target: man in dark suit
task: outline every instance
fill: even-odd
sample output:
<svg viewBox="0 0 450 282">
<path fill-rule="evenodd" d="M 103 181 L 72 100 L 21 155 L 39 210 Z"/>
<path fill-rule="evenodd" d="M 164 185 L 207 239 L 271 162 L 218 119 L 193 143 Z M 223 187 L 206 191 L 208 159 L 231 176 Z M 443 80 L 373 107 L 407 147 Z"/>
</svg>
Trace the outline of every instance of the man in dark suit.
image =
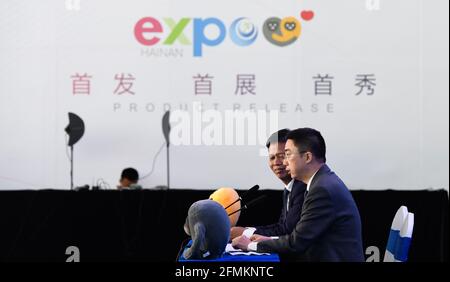
<svg viewBox="0 0 450 282">
<path fill-rule="evenodd" d="M 286 167 L 284 163 L 285 154 L 284 151 L 288 133 L 290 132 L 289 129 L 282 129 L 272 134 L 267 141 L 266 145 L 269 155 L 269 165 L 274 174 L 282 181 L 285 186 L 283 194 L 283 204 L 280 216 L 278 222 L 273 224 L 262 226 L 250 227 L 246 228 L 237 226 L 231 229 L 231 237 L 232 239 L 243 234 L 249 238 L 255 233 L 266 236 L 278 236 L 291 233 L 300 218 L 304 198 L 304 194 L 306 190 L 306 184 L 300 181 L 291 178 L 290 174 L 286 171 Z"/>
<path fill-rule="evenodd" d="M 326 160 L 325 154 L 326 150 L 324 139 L 318 131 L 308 128 L 300 128 L 289 133 L 285 148 L 285 161 L 292 177 L 307 184 L 307 190 L 300 220 L 297 224 L 293 232 L 277 239 L 254 234 L 250 240 L 244 236 L 237 237 L 233 241 L 233 246 L 240 249 L 261 252 L 270 252 L 294 254 L 298 259 L 309 261 L 351 261 L 360 262 L 364 261 L 362 245 L 361 224 L 359 212 L 350 192 L 338 176 L 325 164 Z"/>
</svg>

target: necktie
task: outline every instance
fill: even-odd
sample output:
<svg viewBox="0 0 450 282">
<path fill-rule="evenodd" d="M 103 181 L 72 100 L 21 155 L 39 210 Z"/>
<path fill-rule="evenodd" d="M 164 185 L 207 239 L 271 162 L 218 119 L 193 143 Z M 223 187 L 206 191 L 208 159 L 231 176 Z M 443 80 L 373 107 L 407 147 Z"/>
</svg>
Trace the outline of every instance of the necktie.
<svg viewBox="0 0 450 282">
<path fill-rule="evenodd" d="M 284 201 L 285 214 L 285 218 L 286 218 L 289 207 L 289 197 L 290 193 L 286 188 L 284 191 L 284 199 L 283 203 Z"/>
</svg>

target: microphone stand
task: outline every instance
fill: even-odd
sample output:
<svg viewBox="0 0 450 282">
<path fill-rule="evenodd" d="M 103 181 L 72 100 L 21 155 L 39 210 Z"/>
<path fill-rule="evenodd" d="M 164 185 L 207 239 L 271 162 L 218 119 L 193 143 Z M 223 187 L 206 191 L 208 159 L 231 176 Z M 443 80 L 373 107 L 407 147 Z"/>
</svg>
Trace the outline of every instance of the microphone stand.
<svg viewBox="0 0 450 282">
<path fill-rule="evenodd" d="M 169 142 L 166 142 L 167 146 L 166 147 L 167 166 L 167 189 L 171 188 L 170 187 L 170 165 L 169 148 L 169 144 L 170 146 Z"/>
<path fill-rule="evenodd" d="M 71 150 L 70 161 L 70 173 L 71 183 L 70 190 L 73 190 L 74 187 L 73 182 L 73 146 L 74 145 L 70 146 Z"/>
</svg>

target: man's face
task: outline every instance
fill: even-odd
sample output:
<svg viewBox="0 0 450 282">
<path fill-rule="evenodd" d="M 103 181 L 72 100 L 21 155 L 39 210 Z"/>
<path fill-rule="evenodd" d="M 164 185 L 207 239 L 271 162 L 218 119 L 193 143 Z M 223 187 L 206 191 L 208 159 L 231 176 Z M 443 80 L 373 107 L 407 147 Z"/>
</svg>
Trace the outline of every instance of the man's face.
<svg viewBox="0 0 450 282">
<path fill-rule="evenodd" d="M 134 183 L 127 178 L 122 178 L 120 181 L 120 185 L 123 187 L 128 187 L 132 184 Z"/>
<path fill-rule="evenodd" d="M 297 180 L 301 180 L 301 176 L 302 172 L 304 169 L 306 164 L 302 154 L 299 153 L 297 148 L 292 140 L 288 139 L 285 146 L 285 154 L 286 154 L 284 163 L 286 167 L 286 168 L 290 173 L 291 177 L 297 179 Z"/>
<path fill-rule="evenodd" d="M 286 171 L 286 167 L 284 164 L 285 152 L 284 154 L 285 144 L 287 143 L 283 143 L 279 142 L 280 143 L 274 143 L 270 144 L 268 151 L 269 151 L 269 165 L 271 169 L 278 178 L 283 181 L 284 180 L 289 180 L 290 178 L 290 174 Z"/>
</svg>

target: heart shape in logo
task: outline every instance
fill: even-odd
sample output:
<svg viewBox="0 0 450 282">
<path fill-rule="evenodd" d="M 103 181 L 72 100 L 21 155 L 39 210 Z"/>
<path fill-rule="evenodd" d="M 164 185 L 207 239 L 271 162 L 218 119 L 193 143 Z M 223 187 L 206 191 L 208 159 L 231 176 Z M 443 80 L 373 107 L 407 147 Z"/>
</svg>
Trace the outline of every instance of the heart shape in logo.
<svg viewBox="0 0 450 282">
<path fill-rule="evenodd" d="M 301 14 L 300 13 L 302 19 L 306 21 L 310 21 L 314 16 L 314 12 L 309 10 L 304 10 L 306 11 L 302 11 Z"/>
</svg>

